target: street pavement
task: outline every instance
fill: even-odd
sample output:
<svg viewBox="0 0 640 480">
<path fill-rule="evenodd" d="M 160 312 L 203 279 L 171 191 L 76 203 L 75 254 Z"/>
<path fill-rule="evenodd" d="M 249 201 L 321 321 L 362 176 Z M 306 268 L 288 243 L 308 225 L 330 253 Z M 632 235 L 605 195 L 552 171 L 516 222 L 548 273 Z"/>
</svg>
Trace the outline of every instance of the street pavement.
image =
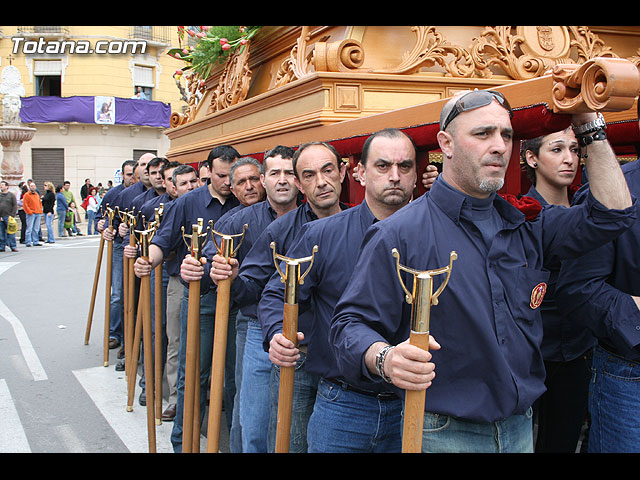
<svg viewBox="0 0 640 480">
<path fill-rule="evenodd" d="M 149 451 L 146 409 L 138 404 L 140 389 L 137 383 L 133 411 L 127 412 L 127 385 L 125 373 L 115 370 L 117 349 L 110 350 L 108 366 L 104 366 L 103 355 L 106 262 L 107 254 L 105 246 L 88 345 L 84 343 L 100 236 L 85 236 L 56 239 L 56 243 L 28 248 L 18 243 L 18 252 L 1 252 L 0 258 L 0 453 L 144 453 Z M 156 427 L 156 448 L 158 453 L 172 453 L 170 435 L 173 422 L 164 422 Z M 228 434 L 223 413 L 220 441 L 220 452 L 228 452 Z M 206 452 L 206 418 L 202 430 L 201 452 Z M 163 384 L 163 410 L 166 405 L 168 390 L 165 376 Z"/>
</svg>

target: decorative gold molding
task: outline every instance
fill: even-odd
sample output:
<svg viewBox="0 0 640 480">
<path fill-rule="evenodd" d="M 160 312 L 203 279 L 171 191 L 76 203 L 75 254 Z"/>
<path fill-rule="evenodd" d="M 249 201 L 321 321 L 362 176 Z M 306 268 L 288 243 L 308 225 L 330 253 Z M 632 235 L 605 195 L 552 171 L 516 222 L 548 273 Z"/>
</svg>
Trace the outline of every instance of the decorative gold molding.
<svg viewBox="0 0 640 480">
<path fill-rule="evenodd" d="M 450 43 L 435 26 L 408 26 L 415 35 L 415 42 L 412 48 L 398 55 L 400 59 L 397 65 L 387 68 L 366 68 L 365 63 L 365 49 L 362 43 L 365 27 L 359 27 L 358 34 L 353 34 L 354 27 L 348 28 L 346 38 L 330 43 L 330 35 L 321 33 L 324 27 L 302 26 L 294 46 L 279 67 L 271 90 L 320 72 L 345 72 L 381 74 L 410 75 L 429 70 L 446 78 L 527 80 L 549 74 L 553 69 L 557 78 L 566 78 L 576 71 L 578 65 L 585 64 L 595 58 L 619 58 L 608 45 L 586 26 L 498 26 L 484 27 L 479 35 L 471 39 L 471 45 L 466 47 Z M 248 44 L 241 54 L 232 55 L 220 75 L 217 87 L 208 93 L 209 105 L 205 115 L 222 110 L 245 100 L 248 94 L 251 72 L 248 65 L 249 49 Z M 582 92 L 574 92 L 573 79 L 557 89 L 557 110 L 571 109 L 595 95 Z M 204 87 L 188 84 L 191 94 L 188 106 L 184 115 L 173 113 L 170 126 L 179 126 L 194 120 L 198 110 L 205 107 L 197 104 L 195 91 L 203 92 Z M 628 58 L 632 64 L 640 69 L 640 49 L 638 55 Z M 354 104 L 348 108 L 358 111 L 359 107 Z"/>
</svg>

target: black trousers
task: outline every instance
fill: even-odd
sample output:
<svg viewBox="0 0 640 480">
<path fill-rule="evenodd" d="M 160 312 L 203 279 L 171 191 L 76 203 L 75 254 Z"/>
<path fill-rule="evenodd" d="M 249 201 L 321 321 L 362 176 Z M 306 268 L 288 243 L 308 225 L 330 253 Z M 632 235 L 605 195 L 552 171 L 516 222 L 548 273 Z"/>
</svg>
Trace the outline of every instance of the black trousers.
<svg viewBox="0 0 640 480">
<path fill-rule="evenodd" d="M 575 453 L 582 428 L 587 416 L 588 388 L 591 375 L 591 352 L 589 351 L 571 361 L 565 362 L 545 362 L 547 373 L 545 383 L 547 390 L 534 404 L 534 416 L 537 420 L 537 435 L 535 445 L 535 453 Z"/>
</svg>

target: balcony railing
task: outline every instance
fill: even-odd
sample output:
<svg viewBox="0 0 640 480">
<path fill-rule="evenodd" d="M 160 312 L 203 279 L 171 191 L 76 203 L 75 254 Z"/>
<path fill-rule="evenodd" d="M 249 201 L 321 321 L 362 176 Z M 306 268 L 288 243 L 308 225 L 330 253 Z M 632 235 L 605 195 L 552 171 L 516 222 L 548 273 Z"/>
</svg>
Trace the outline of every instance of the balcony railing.
<svg viewBox="0 0 640 480">
<path fill-rule="evenodd" d="M 17 26 L 17 33 L 29 36 L 30 35 L 48 36 L 52 36 L 56 37 L 65 36 L 69 35 L 69 28 L 66 26 L 53 26 L 50 25 L 46 26 Z"/>
<path fill-rule="evenodd" d="M 145 40 L 161 44 L 171 44 L 170 27 L 168 26 L 130 26 L 129 39 Z"/>
</svg>

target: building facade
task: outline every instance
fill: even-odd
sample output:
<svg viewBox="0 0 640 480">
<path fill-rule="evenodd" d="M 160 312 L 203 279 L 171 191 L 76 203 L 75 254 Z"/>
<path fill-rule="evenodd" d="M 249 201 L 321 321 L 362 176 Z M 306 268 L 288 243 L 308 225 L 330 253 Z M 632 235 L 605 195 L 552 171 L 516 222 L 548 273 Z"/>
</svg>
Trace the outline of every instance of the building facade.
<svg viewBox="0 0 640 480">
<path fill-rule="evenodd" d="M 40 187 L 44 181 L 51 181 L 56 185 L 68 179 L 77 198 L 86 178 L 90 178 L 93 184 L 119 181 L 118 171 L 123 161 L 138 158 L 142 153 L 151 152 L 163 157 L 169 149 L 169 140 L 163 132 L 168 127 L 171 111 L 180 111 L 187 105 L 173 75 L 181 63 L 166 54 L 169 48 L 177 44 L 176 27 L 164 26 L 0 26 L 0 69 L 11 64 L 19 70 L 25 94 L 22 99 L 21 116 L 22 123 L 37 130 L 32 140 L 23 144 L 19 153 L 24 166 L 24 179 L 33 178 Z M 109 111 L 102 117 L 93 110 L 95 105 L 104 106 Z"/>
</svg>

